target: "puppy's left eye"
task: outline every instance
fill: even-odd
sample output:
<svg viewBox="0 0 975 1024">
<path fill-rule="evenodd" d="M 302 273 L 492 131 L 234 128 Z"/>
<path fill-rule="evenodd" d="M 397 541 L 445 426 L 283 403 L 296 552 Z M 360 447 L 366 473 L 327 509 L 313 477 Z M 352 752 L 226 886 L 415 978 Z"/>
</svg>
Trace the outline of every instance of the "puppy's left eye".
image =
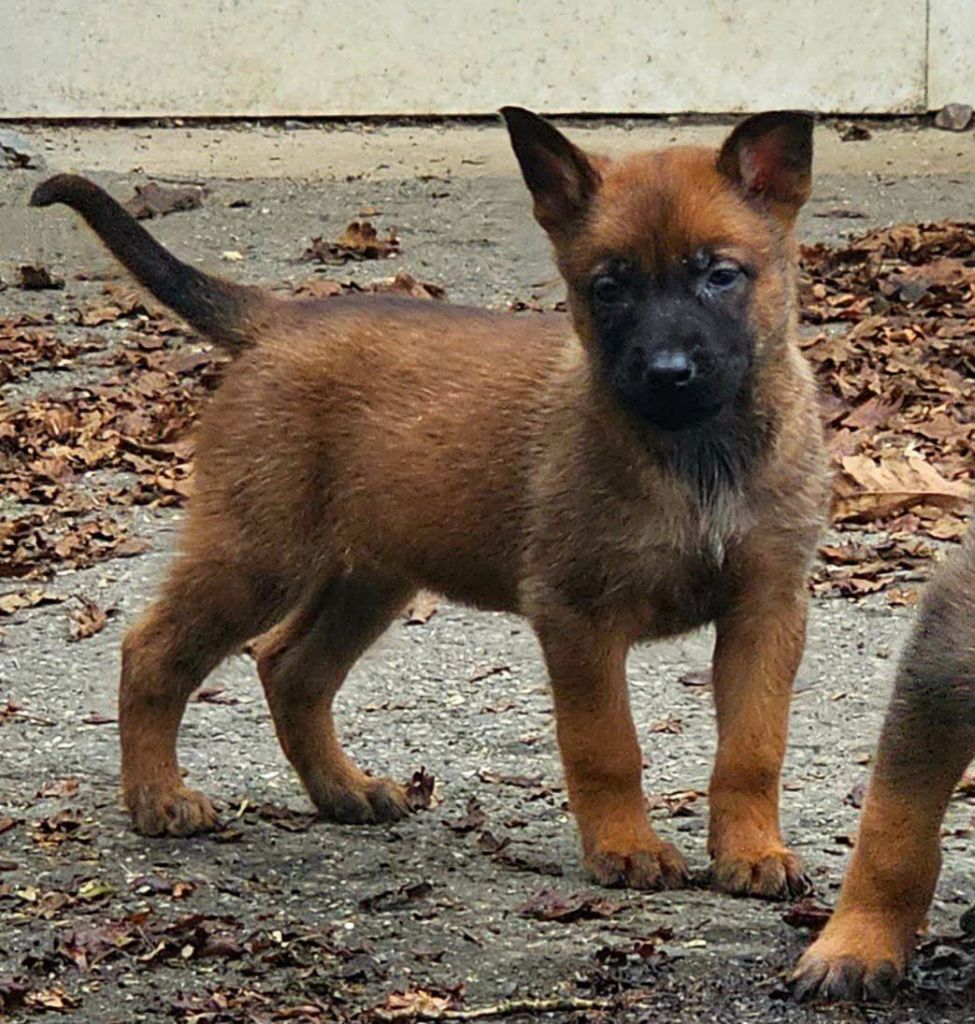
<svg viewBox="0 0 975 1024">
<path fill-rule="evenodd" d="M 623 283 L 618 278 L 608 274 L 604 274 L 597 277 L 591 285 L 591 293 L 596 302 L 603 306 L 614 306 L 624 303 L 627 297 L 627 291 Z"/>
<path fill-rule="evenodd" d="M 733 287 L 741 281 L 744 275 L 744 269 L 736 262 L 726 260 L 716 263 L 708 272 L 705 279 L 705 287 L 713 293 L 725 291 Z"/>
</svg>

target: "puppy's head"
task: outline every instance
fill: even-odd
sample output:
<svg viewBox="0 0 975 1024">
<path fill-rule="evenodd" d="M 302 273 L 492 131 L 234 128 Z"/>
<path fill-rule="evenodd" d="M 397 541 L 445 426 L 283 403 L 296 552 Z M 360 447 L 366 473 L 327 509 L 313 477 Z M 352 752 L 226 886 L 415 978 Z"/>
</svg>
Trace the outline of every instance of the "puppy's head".
<svg viewBox="0 0 975 1024">
<path fill-rule="evenodd" d="M 676 431 L 706 423 L 740 398 L 748 386 L 753 366 L 783 334 L 792 312 L 794 249 L 792 230 L 796 214 L 810 193 L 813 118 L 797 111 L 760 114 L 741 122 L 718 151 L 691 147 L 639 154 L 617 161 L 587 155 L 542 118 L 519 108 L 502 109 L 521 170 L 534 199 L 535 216 L 552 240 L 577 331 L 622 404 L 656 427 Z"/>
</svg>

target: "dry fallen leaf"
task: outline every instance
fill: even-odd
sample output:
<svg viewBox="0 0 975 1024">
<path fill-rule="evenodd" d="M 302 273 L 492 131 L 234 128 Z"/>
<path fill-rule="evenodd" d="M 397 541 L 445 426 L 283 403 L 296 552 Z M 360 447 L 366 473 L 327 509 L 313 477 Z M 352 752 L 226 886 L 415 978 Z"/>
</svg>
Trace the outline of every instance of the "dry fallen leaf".
<svg viewBox="0 0 975 1024">
<path fill-rule="evenodd" d="M 82 607 L 71 614 L 70 640 L 79 641 L 93 636 L 102 631 L 107 623 L 109 616 L 114 613 L 114 609 L 105 609 L 89 598 L 84 596 L 78 596 Z"/>
<path fill-rule="evenodd" d="M 812 897 L 806 897 L 787 909 L 782 915 L 784 922 L 792 927 L 807 929 L 815 933 L 822 930 L 832 913 L 831 909 L 821 904 Z"/>
<path fill-rule="evenodd" d="M 955 787 L 955 796 L 962 797 L 970 797 L 975 796 L 975 774 L 970 771 L 966 771 Z"/>
<path fill-rule="evenodd" d="M 340 295 L 351 295 L 377 293 L 393 293 L 420 299 L 444 299 L 446 294 L 444 287 L 431 282 L 423 281 L 406 272 L 399 272 L 394 277 L 375 280 L 365 285 L 361 285 L 353 281 L 343 282 L 329 278 L 311 278 L 291 285 L 291 293 L 297 297 L 318 299 L 329 298 Z"/>
<path fill-rule="evenodd" d="M 435 783 L 435 778 L 421 767 L 412 776 L 406 787 L 407 802 L 411 810 L 415 811 L 428 809 L 432 808 Z"/>
<path fill-rule="evenodd" d="M 236 705 L 240 703 L 239 699 L 226 692 L 226 688 L 220 684 L 210 687 L 202 688 L 196 692 L 193 698 L 194 702 L 228 706 Z"/>
<path fill-rule="evenodd" d="M 711 674 L 711 668 L 705 668 L 707 669 L 693 670 L 683 673 L 678 680 L 681 685 L 689 687 L 710 687 L 712 682 Z"/>
<path fill-rule="evenodd" d="M 77 793 L 79 786 L 78 780 L 73 778 L 67 778 L 50 782 L 44 785 L 35 793 L 35 797 L 40 799 L 53 798 L 62 798 L 68 796 L 72 796 Z"/>
<path fill-rule="evenodd" d="M 195 185 L 176 187 L 161 186 L 154 182 L 135 186 L 135 196 L 123 205 L 137 219 L 147 219 L 176 212 L 196 209 L 202 205 L 204 194 L 203 188 Z"/>
<path fill-rule="evenodd" d="M 55 986 L 44 990 L 29 991 L 24 998 L 24 1005 L 30 1009 L 42 1012 L 49 1011 L 64 1011 L 78 1008 L 81 1002 L 75 997 L 71 996 L 62 988 Z"/>
<path fill-rule="evenodd" d="M 330 278 L 310 278 L 292 285 L 291 292 L 295 297 L 306 299 L 323 299 L 352 293 L 357 290 L 351 286 Z"/>
<path fill-rule="evenodd" d="M 386 889 L 372 895 L 359 900 L 359 908 L 362 912 L 371 913 L 399 908 L 427 898 L 433 892 L 433 886 L 426 881 L 416 883 L 405 883 L 394 889 Z"/>
<path fill-rule="evenodd" d="M 567 923 L 594 918 L 606 918 L 614 915 L 623 909 L 623 905 L 603 898 L 585 894 L 576 894 L 564 896 L 550 889 L 541 889 L 518 908 L 518 913 L 524 917 L 540 920 Z"/>
<path fill-rule="evenodd" d="M 19 287 L 25 290 L 37 290 L 64 289 L 64 280 L 51 274 L 47 268 L 39 265 L 25 265 L 18 267 L 18 281 Z"/>
<path fill-rule="evenodd" d="M 975 399 L 975 360 L 969 343 L 975 300 L 975 223 L 905 224 L 866 233 L 836 249 L 820 244 L 803 248 L 802 315 L 806 323 L 821 325 L 824 331 L 801 342 L 821 387 L 823 414 L 835 469 L 837 526 L 844 531 L 889 524 L 896 532 L 893 543 L 869 541 L 875 555 L 865 560 L 878 563 L 869 572 L 819 571 L 814 589 L 817 593 L 855 595 L 900 584 L 903 573 L 915 580 L 927 573 L 930 554 L 915 558 L 905 545 L 912 534 L 956 541 L 963 532 L 975 445 L 975 424 L 969 412 Z"/>
<path fill-rule="evenodd" d="M 670 817 L 687 817 L 696 816 L 697 812 L 691 807 L 701 799 L 707 797 L 707 792 L 698 790 L 686 790 L 669 793 L 655 794 L 647 798 L 647 806 L 650 811 L 665 809 Z"/>
<path fill-rule="evenodd" d="M 463 984 L 447 988 L 429 989 L 413 985 L 405 991 L 391 992 L 382 1005 L 373 1009 L 370 1016 L 382 1021 L 409 1020 L 435 1020 L 441 1018 L 448 1011 L 455 1010 L 463 1004 Z"/>
<path fill-rule="evenodd" d="M 487 821 L 486 813 L 476 797 L 469 797 L 466 807 L 466 812 L 463 818 L 451 821 L 445 819 L 443 823 L 445 827 L 458 834 L 464 834 L 478 830 L 484 827 Z"/>
<path fill-rule="evenodd" d="M 63 596 L 51 593 L 42 589 L 35 589 L 30 591 L 5 594 L 0 596 L 0 615 L 11 615 L 20 610 L 47 604 L 60 603 L 66 600 Z"/>
<path fill-rule="evenodd" d="M 399 239 L 393 230 L 385 237 L 381 237 L 370 221 L 354 221 L 349 223 L 338 240 L 334 242 L 330 242 L 320 237 L 313 238 L 303 258 L 329 264 L 339 264 L 354 260 L 367 260 L 388 258 L 399 253 Z"/>
<path fill-rule="evenodd" d="M 964 508 L 971 496 L 971 490 L 967 483 L 948 480 L 932 465 L 915 453 L 904 456 L 890 454 L 877 459 L 864 455 L 845 456 L 839 461 L 844 475 L 837 481 L 834 519 L 864 522 L 885 518 L 921 504 L 952 509 Z"/>
<path fill-rule="evenodd" d="M 106 716 L 96 711 L 91 711 L 81 719 L 82 724 L 95 725 L 102 725 L 113 724 L 117 722 L 116 717 Z"/>
<path fill-rule="evenodd" d="M 544 786 L 544 776 L 540 774 L 530 776 L 503 774 L 486 769 L 479 769 L 478 776 L 481 781 L 491 784 L 504 785 L 524 789 L 537 789 Z"/>
<path fill-rule="evenodd" d="M 392 278 L 378 280 L 370 283 L 367 291 L 379 293 L 389 293 L 400 294 L 420 299 L 431 299 L 440 300 L 445 298 L 446 292 L 442 286 L 429 282 L 420 280 L 406 272 L 400 272 Z"/>
</svg>

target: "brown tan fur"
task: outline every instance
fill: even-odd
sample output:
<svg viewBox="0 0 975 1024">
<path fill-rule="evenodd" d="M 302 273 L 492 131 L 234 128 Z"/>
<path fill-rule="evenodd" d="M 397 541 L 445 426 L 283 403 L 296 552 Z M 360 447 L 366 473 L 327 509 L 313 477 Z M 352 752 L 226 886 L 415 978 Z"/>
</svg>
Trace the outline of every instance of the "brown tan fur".
<svg viewBox="0 0 975 1024">
<path fill-rule="evenodd" d="M 798 964 L 793 981 L 799 999 L 886 1000 L 894 993 L 932 900 L 941 864 L 940 831 L 947 804 L 957 782 L 975 755 L 975 533 L 970 532 L 964 547 L 929 585 L 914 629 L 900 663 L 893 696 L 883 728 L 853 856 L 834 915 Z"/>
<path fill-rule="evenodd" d="M 785 201 L 749 191 L 721 161 L 737 160 L 737 153 L 678 149 L 589 164 L 598 185 L 582 219 L 574 217 L 571 180 L 559 194 L 536 189 L 536 213 L 550 234 L 569 289 L 570 315 L 526 318 L 394 299 L 337 299 L 269 308 L 248 296 L 235 307 L 231 342 L 252 333 L 199 425 L 196 489 L 179 556 L 157 601 L 125 638 L 120 693 L 123 794 L 140 832 L 186 836 L 215 824 L 211 801 L 183 783 L 175 751 L 178 728 L 189 694 L 222 658 L 258 633 L 259 671 L 282 745 L 323 818 L 349 822 L 388 821 L 408 812 L 402 786 L 364 773 L 341 749 L 331 703 L 352 663 L 421 586 L 474 606 L 525 615 L 538 634 L 550 675 L 565 776 L 588 867 L 600 882 L 650 888 L 679 886 L 688 877 L 685 861 L 650 825 L 641 784 L 641 753 L 629 706 L 624 663 L 632 644 L 717 622 L 714 681 L 719 750 L 711 786 L 710 852 L 718 888 L 775 897 L 803 887 L 799 861 L 784 845 L 778 825 L 778 780 L 785 747 L 790 690 L 804 639 L 806 570 L 823 515 L 826 490 L 814 387 L 796 345 L 794 216 L 809 190 L 804 180 Z M 719 246 L 758 267 L 749 313 L 757 350 L 750 386 L 760 453 L 736 485 L 706 500 L 666 465 L 667 438 L 623 412 L 598 370 L 583 279 L 603 254 L 625 252 L 652 272 L 704 246 Z M 36 200 L 74 204 L 104 236 L 115 231 L 72 182 Z M 152 286 L 149 264 L 134 271 Z"/>
</svg>

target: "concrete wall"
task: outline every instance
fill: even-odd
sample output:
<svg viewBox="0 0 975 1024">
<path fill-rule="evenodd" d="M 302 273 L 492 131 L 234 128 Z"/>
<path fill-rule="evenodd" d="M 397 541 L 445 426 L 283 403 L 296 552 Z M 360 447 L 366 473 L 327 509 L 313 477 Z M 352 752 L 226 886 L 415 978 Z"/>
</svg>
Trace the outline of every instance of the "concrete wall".
<svg viewBox="0 0 975 1024">
<path fill-rule="evenodd" d="M 658 113 L 692 111 L 733 112 L 791 105 L 843 112 L 918 112 L 950 100 L 975 101 L 975 0 L 612 0 L 279 0 L 0 0 L 0 117 L 365 115 L 489 113 L 504 103 L 520 103 L 548 112 Z"/>
<path fill-rule="evenodd" d="M 975 0 L 930 0 L 929 22 L 928 107 L 936 110 L 948 102 L 959 101 L 975 104 Z"/>
</svg>

